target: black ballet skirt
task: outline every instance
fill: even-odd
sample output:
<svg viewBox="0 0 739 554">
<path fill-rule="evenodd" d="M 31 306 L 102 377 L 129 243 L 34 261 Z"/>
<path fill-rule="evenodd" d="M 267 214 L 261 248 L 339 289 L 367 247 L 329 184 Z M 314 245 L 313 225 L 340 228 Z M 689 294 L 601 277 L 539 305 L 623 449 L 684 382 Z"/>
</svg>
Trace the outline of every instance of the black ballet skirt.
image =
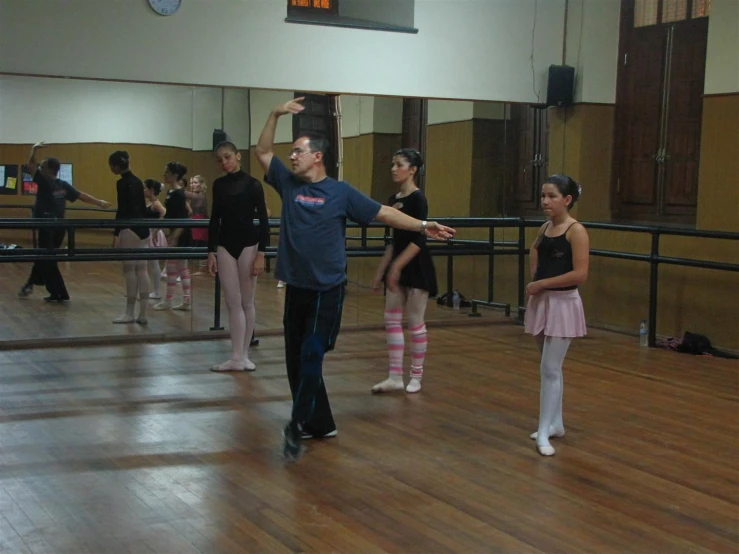
<svg viewBox="0 0 739 554">
<path fill-rule="evenodd" d="M 392 245 L 393 249 L 393 261 L 403 252 L 410 243 L 414 243 L 420 248 L 420 252 L 402 269 L 399 281 L 400 285 L 407 288 L 415 288 L 427 291 L 430 297 L 435 297 L 438 292 L 436 273 L 432 258 L 428 249 L 425 235 L 419 232 L 393 229 Z M 405 197 L 399 199 L 395 193 L 390 198 L 387 204 L 410 216 L 422 220 L 426 220 L 428 216 L 428 208 L 426 198 L 421 190 L 417 190 Z"/>
<path fill-rule="evenodd" d="M 189 216 L 187 206 L 187 202 L 184 189 L 170 189 L 167 193 L 164 205 L 166 209 L 164 219 L 188 219 Z M 190 227 L 184 227 L 175 246 L 180 247 L 188 247 L 192 246 L 192 236 Z M 175 230 L 172 227 L 171 231 Z"/>
</svg>

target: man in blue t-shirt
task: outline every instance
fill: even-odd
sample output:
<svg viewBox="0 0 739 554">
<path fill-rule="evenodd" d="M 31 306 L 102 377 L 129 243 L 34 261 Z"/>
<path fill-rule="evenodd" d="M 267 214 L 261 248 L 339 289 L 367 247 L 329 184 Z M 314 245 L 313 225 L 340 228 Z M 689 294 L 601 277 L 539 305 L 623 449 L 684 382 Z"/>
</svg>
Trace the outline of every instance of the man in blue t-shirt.
<svg viewBox="0 0 739 554">
<path fill-rule="evenodd" d="M 294 143 L 290 155 L 291 171 L 273 154 L 274 139 L 278 118 L 288 114 L 296 114 L 304 110 L 301 97 L 275 107 L 271 113 L 260 136 L 255 153 L 267 176 L 266 181 L 274 187 L 282 199 L 276 278 L 287 285 L 283 317 L 287 372 L 293 399 L 292 417 L 283 432 L 285 439 L 284 456 L 296 460 L 301 453 L 300 439 L 334 437 L 337 433 L 322 375 L 322 364 L 325 353 L 334 348 L 339 331 L 347 277 L 346 269 L 345 233 L 347 218 L 363 225 L 375 220 L 400 229 L 422 232 L 433 238 L 452 238 L 454 230 L 436 223 L 417 220 L 369 198 L 345 182 L 327 177 L 323 159 L 330 145 L 324 137 L 310 133 L 302 134 Z"/>
<path fill-rule="evenodd" d="M 86 193 L 77 190 L 71 184 L 57 178 L 61 165 L 57 158 L 49 157 L 38 164 L 35 158 L 37 150 L 45 148 L 46 144 L 42 142 L 33 145 L 26 167 L 37 185 L 36 200 L 34 210 L 34 218 L 53 219 L 64 219 L 67 201 L 74 202 L 78 200 L 104 208 L 111 206 L 108 202 L 97 199 Z M 27 297 L 33 292 L 33 285 L 45 285 L 50 295 L 43 299 L 48 302 L 65 302 L 70 298 L 56 260 L 41 260 L 34 263 L 28 280 L 21 288 L 18 294 L 21 297 Z M 38 231 L 38 247 L 44 249 L 55 249 L 60 247 L 65 237 L 65 228 L 43 227 Z"/>
</svg>

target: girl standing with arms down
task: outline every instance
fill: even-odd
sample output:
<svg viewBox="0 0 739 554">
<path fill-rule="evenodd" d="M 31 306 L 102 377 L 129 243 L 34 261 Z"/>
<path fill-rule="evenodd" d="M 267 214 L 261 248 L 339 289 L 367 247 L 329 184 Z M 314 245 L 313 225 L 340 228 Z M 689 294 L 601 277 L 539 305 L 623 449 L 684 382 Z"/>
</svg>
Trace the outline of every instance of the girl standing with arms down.
<svg viewBox="0 0 739 554">
<path fill-rule="evenodd" d="M 543 210 L 549 221 L 542 226 L 530 252 L 530 267 L 533 279 L 526 289 L 528 300 L 525 316 L 525 332 L 534 335 L 541 354 L 541 378 L 539 428 L 530 437 L 535 440 L 538 452 L 544 456 L 551 456 L 556 453 L 548 440 L 552 437 L 562 437 L 565 433 L 562 416 L 563 379 L 562 365 L 572 339 L 586 335 L 586 326 L 583 308 L 577 287 L 587 280 L 589 265 L 589 237 L 585 227 L 570 216 L 569 211 L 581 194 L 581 187 L 570 177 L 562 175 L 551 175 L 542 187 L 541 202 Z"/>
<path fill-rule="evenodd" d="M 389 377 L 371 388 L 373 393 L 400 391 L 404 389 L 403 369 L 404 339 L 402 325 L 403 314 L 405 310 L 412 339 L 412 357 L 409 383 L 404 390 L 409 393 L 420 392 L 427 344 L 427 333 L 424 318 L 429 297 L 437 295 L 437 283 L 434 265 L 426 244 L 425 234 L 395 229 L 392 241 L 387 247 L 373 280 L 373 289 L 379 291 L 383 277 L 388 287 L 384 315 L 389 356 Z M 401 149 L 393 157 L 391 174 L 393 180 L 400 190 L 390 197 L 388 204 L 406 214 L 420 220 L 427 220 L 428 208 L 426 198 L 415 182 L 416 177 L 423 166 L 423 161 L 419 152 L 413 149 Z"/>
<path fill-rule="evenodd" d="M 130 171 L 130 163 L 129 154 L 125 151 L 116 151 L 109 156 L 109 166 L 112 173 L 121 176 L 116 185 L 117 193 L 117 210 L 115 219 L 125 220 L 144 219 L 146 215 L 146 203 L 143 182 Z M 141 325 L 147 325 L 147 308 L 149 292 L 149 280 L 146 260 L 123 261 L 124 274 L 126 283 L 126 293 L 127 303 L 125 313 L 112 321 L 117 324 L 127 324 L 136 322 Z M 147 227 L 138 227 L 134 228 L 116 228 L 114 232 L 114 247 L 119 248 L 131 249 L 140 248 L 148 248 L 150 231 Z M 138 317 L 134 317 L 135 304 L 138 297 L 140 306 Z"/>
<path fill-rule="evenodd" d="M 165 301 L 159 303 L 154 306 L 154 310 L 176 310 L 189 311 L 191 307 L 191 279 L 187 259 L 167 260 L 167 292 Z M 170 162 L 166 165 L 163 177 L 169 187 L 164 204 L 165 210 L 164 219 L 187 219 L 190 215 L 190 210 L 182 183 L 188 168 L 177 162 Z M 169 247 L 191 247 L 191 237 L 190 228 L 171 228 L 166 239 Z M 183 292 L 183 301 L 179 305 L 171 306 L 178 277 L 181 281 Z"/>
<path fill-rule="evenodd" d="M 258 276 L 264 272 L 266 247 L 269 240 L 269 223 L 263 188 L 260 182 L 242 170 L 240 163 L 241 155 L 233 142 L 223 142 L 217 146 L 214 152 L 219 166 L 227 174 L 213 181 L 211 214 L 208 231 L 208 270 L 214 277 L 217 273 L 224 290 L 229 316 L 229 327 L 232 345 L 232 357 L 225 362 L 212 367 L 211 371 L 252 371 L 257 368 L 248 355 L 248 348 L 254 333 L 255 321 L 255 293 Z M 259 220 L 259 227 L 254 226 L 255 214 Z"/>
<path fill-rule="evenodd" d="M 162 189 L 162 184 L 154 179 L 147 179 L 144 181 L 145 189 L 145 194 L 147 202 L 146 209 L 146 217 L 150 219 L 160 219 L 165 216 L 166 210 L 158 199 L 158 196 Z M 152 290 L 148 296 L 152 299 L 160 299 L 160 281 L 161 269 L 159 260 L 148 260 L 148 265 L 150 281 L 150 287 Z M 167 247 L 167 242 L 162 228 L 150 228 L 149 248 Z"/>
</svg>

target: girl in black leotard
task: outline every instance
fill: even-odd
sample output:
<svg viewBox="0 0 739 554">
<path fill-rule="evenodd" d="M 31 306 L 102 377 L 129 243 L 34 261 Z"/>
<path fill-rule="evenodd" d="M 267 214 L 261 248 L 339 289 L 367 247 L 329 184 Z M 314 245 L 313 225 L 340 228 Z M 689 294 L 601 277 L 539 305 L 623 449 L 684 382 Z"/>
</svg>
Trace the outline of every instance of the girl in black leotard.
<svg viewBox="0 0 739 554">
<path fill-rule="evenodd" d="M 264 271 L 265 251 L 269 237 L 269 223 L 263 189 L 261 183 L 242 170 L 240 164 L 241 156 L 235 145 L 229 142 L 218 144 L 214 152 L 219 165 L 226 175 L 213 181 L 211 212 L 208 233 L 208 270 L 214 277 L 217 272 L 223 288 L 229 315 L 229 326 L 232 344 L 232 357 L 225 362 L 212 367 L 211 371 L 253 371 L 256 365 L 249 359 L 248 350 L 255 326 L 255 309 L 254 300 L 257 278 Z M 258 228 L 253 222 L 256 216 L 259 220 Z"/>
<path fill-rule="evenodd" d="M 586 335 L 587 330 L 582 303 L 578 291 L 578 286 L 587 280 L 589 265 L 589 238 L 586 229 L 570 215 L 569 211 L 581 195 L 581 187 L 570 177 L 563 175 L 552 175 L 543 184 L 541 194 L 541 206 L 549 221 L 542 226 L 530 250 L 530 268 L 532 280 L 525 289 L 528 299 L 525 315 L 525 331 L 534 335 L 541 354 L 540 373 L 541 377 L 539 423 L 537 431 L 530 436 L 536 440 L 537 451 L 544 456 L 552 456 L 555 452 L 549 439 L 553 437 L 562 437 L 565 433 L 562 415 L 563 376 L 562 365 L 572 339 Z"/>
<path fill-rule="evenodd" d="M 167 260 L 167 293 L 166 300 L 155 305 L 154 310 L 178 310 L 189 311 L 191 307 L 191 279 L 187 260 Z M 177 162 L 169 162 L 165 168 L 164 175 L 164 181 L 169 187 L 164 205 L 166 209 L 164 219 L 189 219 L 190 210 L 182 183 L 188 168 Z M 191 245 L 191 235 L 189 227 L 168 229 L 167 236 L 167 242 L 169 247 L 187 247 Z M 181 281 L 183 293 L 183 303 L 172 306 L 178 276 Z"/>
<path fill-rule="evenodd" d="M 412 340 L 412 357 L 409 383 L 405 389 L 409 393 L 420 392 L 427 344 L 427 333 L 424 318 L 429 297 L 437 295 L 437 285 L 435 269 L 423 234 L 396 229 L 378 268 L 373 281 L 373 289 L 379 290 L 383 277 L 388 285 L 384 315 L 389 357 L 389 377 L 372 387 L 372 393 L 403 391 L 403 364 L 404 342 L 402 319 L 405 311 Z M 392 179 L 401 189 L 390 197 L 388 204 L 410 216 L 422 220 L 427 220 L 428 208 L 426 198 L 415 182 L 416 177 L 423 166 L 423 161 L 419 152 L 413 149 L 402 149 L 394 155 L 392 167 Z"/>
<path fill-rule="evenodd" d="M 166 210 L 158 198 L 158 196 L 162 189 L 162 184 L 154 179 L 147 179 L 144 181 L 145 189 L 145 194 L 147 202 L 146 213 L 146 219 L 159 219 L 164 217 Z M 161 269 L 159 260 L 148 260 L 148 266 L 151 290 L 148 298 L 155 299 L 161 299 L 160 293 Z M 168 245 L 162 228 L 150 228 L 149 248 L 165 247 Z"/>
<path fill-rule="evenodd" d="M 117 151 L 109 156 L 109 166 L 114 175 L 120 175 L 117 185 L 117 206 L 116 219 L 125 220 L 144 219 L 146 209 L 143 183 L 131 171 L 129 167 L 129 154 L 125 151 Z M 143 326 L 148 322 L 146 316 L 149 292 L 149 281 L 146 260 L 123 261 L 124 274 L 126 281 L 126 295 L 127 301 L 126 312 L 112 322 L 121 324 L 137 322 Z M 145 227 L 134 228 L 115 228 L 115 247 L 124 248 L 148 248 L 149 229 Z M 138 297 L 140 301 L 139 316 L 134 318 L 135 303 Z"/>
</svg>

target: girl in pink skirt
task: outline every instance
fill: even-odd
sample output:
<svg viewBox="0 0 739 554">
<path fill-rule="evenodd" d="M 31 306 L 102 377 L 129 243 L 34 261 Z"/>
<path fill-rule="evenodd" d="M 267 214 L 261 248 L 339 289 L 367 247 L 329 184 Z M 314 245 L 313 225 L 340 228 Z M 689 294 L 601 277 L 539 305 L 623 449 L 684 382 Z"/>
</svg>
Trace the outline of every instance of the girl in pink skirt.
<svg viewBox="0 0 739 554">
<path fill-rule="evenodd" d="M 554 175 L 548 178 L 542 188 L 541 206 L 549 221 L 542 226 L 530 250 L 530 266 L 532 273 L 532 281 L 526 288 L 528 300 L 525 316 L 525 332 L 534 335 L 542 357 L 540 366 L 541 378 L 539 428 L 530 437 L 536 440 L 537 451 L 544 456 L 552 456 L 555 452 L 549 441 L 550 437 L 562 437 L 565 433 L 562 417 L 562 400 L 563 386 L 562 365 L 572 339 L 586 335 L 586 327 L 582 303 L 577 288 L 587 279 L 589 263 L 589 237 L 584 227 L 569 215 L 569 210 L 581 195 L 581 188 L 570 176 Z"/>
</svg>

